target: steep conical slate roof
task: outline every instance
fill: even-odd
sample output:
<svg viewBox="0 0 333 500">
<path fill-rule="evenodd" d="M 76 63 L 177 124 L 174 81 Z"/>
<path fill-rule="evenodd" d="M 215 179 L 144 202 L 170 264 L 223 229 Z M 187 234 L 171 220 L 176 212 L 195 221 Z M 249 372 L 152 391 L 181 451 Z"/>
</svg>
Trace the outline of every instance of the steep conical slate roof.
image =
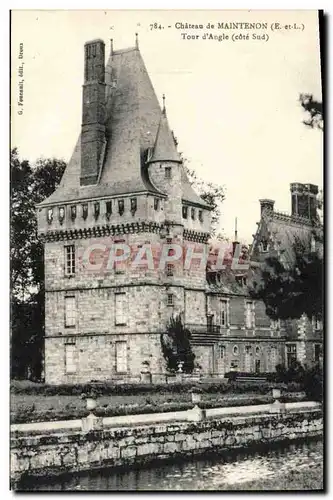
<svg viewBox="0 0 333 500">
<path fill-rule="evenodd" d="M 149 163 L 161 161 L 167 161 L 181 163 L 181 159 L 179 154 L 176 148 L 175 141 L 169 126 L 167 118 L 166 113 L 165 107 L 163 107 L 155 142 L 155 143 L 152 155 L 149 161 Z"/>
<path fill-rule="evenodd" d="M 147 168 L 143 160 L 143 153 L 149 148 L 154 148 L 155 161 L 162 160 L 181 162 L 168 123 L 165 111 L 161 109 L 139 49 L 135 47 L 112 52 L 106 65 L 105 72 L 105 79 L 107 92 L 106 107 L 106 149 L 97 184 L 84 186 L 80 186 L 81 150 L 81 140 L 79 135 L 74 151 L 58 188 L 50 197 L 43 201 L 41 205 L 132 193 L 147 192 L 163 195 L 149 180 Z M 185 183 L 184 199 L 205 205 L 189 184 Z"/>
</svg>

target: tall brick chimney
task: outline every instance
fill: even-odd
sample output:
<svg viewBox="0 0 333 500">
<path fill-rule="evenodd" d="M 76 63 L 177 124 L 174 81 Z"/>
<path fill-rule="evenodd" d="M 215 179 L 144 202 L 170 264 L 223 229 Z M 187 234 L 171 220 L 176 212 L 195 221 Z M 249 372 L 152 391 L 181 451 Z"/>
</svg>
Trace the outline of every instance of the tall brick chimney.
<svg viewBox="0 0 333 500">
<path fill-rule="evenodd" d="M 83 185 L 95 184 L 98 179 L 99 171 L 104 152 L 105 144 L 105 43 L 101 40 L 97 39 L 86 43 L 84 49 L 85 49 L 84 64 L 84 79 L 83 92 L 82 113 L 81 146 L 81 165 L 80 184 Z"/>
<path fill-rule="evenodd" d="M 303 217 L 312 220 L 317 217 L 317 202 L 318 186 L 311 184 L 292 183 L 290 186 L 292 206 L 292 215 Z"/>
</svg>

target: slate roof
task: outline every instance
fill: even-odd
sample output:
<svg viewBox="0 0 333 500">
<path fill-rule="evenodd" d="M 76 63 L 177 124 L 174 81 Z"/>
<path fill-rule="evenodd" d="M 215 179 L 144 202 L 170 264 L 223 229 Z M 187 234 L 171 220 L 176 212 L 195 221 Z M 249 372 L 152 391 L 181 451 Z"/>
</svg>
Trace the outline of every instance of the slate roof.
<svg viewBox="0 0 333 500">
<path fill-rule="evenodd" d="M 181 163 L 181 159 L 176 147 L 175 141 L 170 129 L 167 118 L 165 108 L 163 108 L 159 124 L 155 142 L 151 158 L 150 158 L 148 163 L 163 161 L 167 161 L 172 162 Z"/>
<path fill-rule="evenodd" d="M 42 202 L 40 206 L 63 202 L 127 194 L 132 193 L 149 192 L 162 196 L 166 196 L 150 182 L 146 165 L 143 160 L 143 152 L 155 146 L 155 161 L 164 156 L 170 156 L 169 161 L 180 161 L 167 120 L 166 114 L 162 112 L 139 49 L 135 47 L 112 52 L 106 65 L 105 81 L 107 90 L 106 111 L 106 132 L 107 140 L 104 160 L 97 185 L 80 186 L 81 141 L 79 136 L 73 153 L 58 188 L 51 196 Z M 190 186 L 185 172 L 183 178 L 183 199 L 209 208 Z"/>
<path fill-rule="evenodd" d="M 262 239 L 266 239 L 270 245 L 270 251 L 281 251 L 281 255 L 282 260 L 290 261 L 294 255 L 293 246 L 296 237 L 307 245 L 310 245 L 311 239 L 313 233 L 314 227 L 310 220 L 305 218 L 293 215 L 289 215 L 271 210 L 264 210 L 263 212 L 251 247 L 250 258 L 256 260 L 259 256 L 259 250 L 258 245 Z"/>
</svg>

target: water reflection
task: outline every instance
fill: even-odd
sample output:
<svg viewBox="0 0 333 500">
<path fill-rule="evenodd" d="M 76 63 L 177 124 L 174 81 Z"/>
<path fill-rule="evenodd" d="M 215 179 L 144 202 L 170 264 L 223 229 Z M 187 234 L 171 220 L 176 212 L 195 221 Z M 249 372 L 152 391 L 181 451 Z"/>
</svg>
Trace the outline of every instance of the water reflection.
<svg viewBox="0 0 333 500">
<path fill-rule="evenodd" d="M 264 489 L 281 490 L 322 489 L 323 463 L 323 446 L 321 441 L 311 441 L 296 444 L 284 445 L 277 448 L 255 453 L 246 452 L 206 459 L 202 459 L 190 462 L 179 462 L 171 464 L 154 464 L 149 468 L 117 472 L 113 470 L 92 471 L 79 476 L 64 477 L 42 482 L 32 480 L 21 489 L 52 491 L 50 490 L 103 491 L 157 490 L 235 490 L 250 489 L 257 490 Z"/>
</svg>

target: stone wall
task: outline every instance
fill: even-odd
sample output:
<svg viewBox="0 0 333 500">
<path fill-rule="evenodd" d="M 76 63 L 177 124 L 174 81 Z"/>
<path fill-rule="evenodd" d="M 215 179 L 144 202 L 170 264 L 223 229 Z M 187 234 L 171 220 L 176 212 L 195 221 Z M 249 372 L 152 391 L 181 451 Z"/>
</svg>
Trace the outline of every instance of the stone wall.
<svg viewBox="0 0 333 500">
<path fill-rule="evenodd" d="M 89 470 L 96 468 L 120 466 L 133 464 L 137 465 L 151 461 L 178 457 L 191 457 L 195 455 L 210 452 L 218 453 L 235 448 L 244 448 L 258 444 L 287 440 L 307 438 L 321 434 L 323 427 L 321 410 L 315 409 L 299 413 L 268 414 L 257 416 L 244 416 L 195 422 L 168 423 L 163 425 L 156 424 L 137 427 L 97 430 L 86 433 L 79 431 L 67 431 L 62 433 L 32 436 L 13 434 L 11 438 L 11 474 L 14 487 L 19 488 L 18 481 L 25 476 L 47 476 L 70 472 Z"/>
</svg>

